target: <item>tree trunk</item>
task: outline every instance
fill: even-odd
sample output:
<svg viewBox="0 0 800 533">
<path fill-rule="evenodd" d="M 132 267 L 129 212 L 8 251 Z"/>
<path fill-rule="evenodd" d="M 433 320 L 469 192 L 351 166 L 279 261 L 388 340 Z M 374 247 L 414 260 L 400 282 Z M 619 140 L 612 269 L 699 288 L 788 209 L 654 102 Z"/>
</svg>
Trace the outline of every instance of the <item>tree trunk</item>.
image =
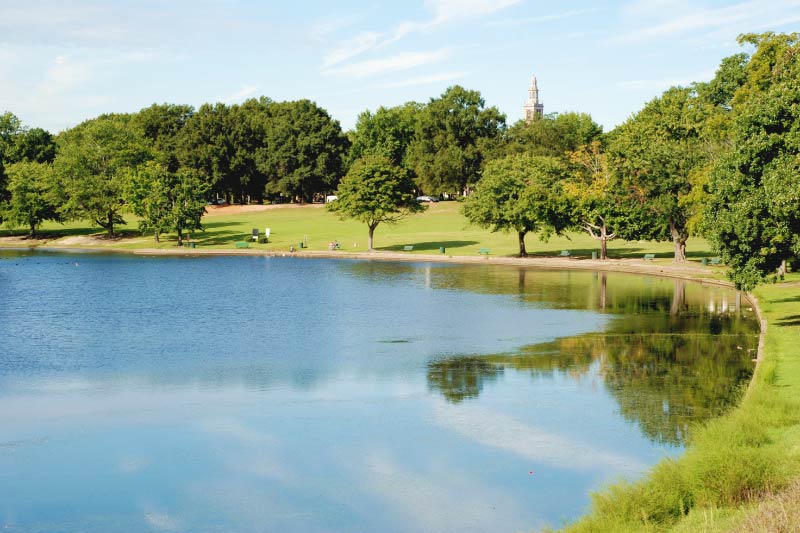
<svg viewBox="0 0 800 533">
<path fill-rule="evenodd" d="M 29 238 L 31 239 L 35 239 L 36 237 L 36 226 L 34 223 L 30 223 Z"/>
<path fill-rule="evenodd" d="M 182 228 L 178 226 L 177 230 L 178 242 L 178 246 L 183 246 L 183 241 Z"/>
<path fill-rule="evenodd" d="M 607 248 L 608 240 L 605 234 L 605 225 L 602 229 L 603 235 L 600 241 L 600 260 L 607 260 L 608 258 Z"/>
<path fill-rule="evenodd" d="M 154 231 L 155 242 L 159 243 L 160 242 L 160 238 L 159 231 L 157 230 Z"/>
<path fill-rule="evenodd" d="M 368 243 L 368 251 L 372 251 L 373 249 L 373 239 L 374 231 L 378 224 L 376 223 L 374 224 L 370 224 L 369 226 Z"/>
<path fill-rule="evenodd" d="M 783 259 L 778 269 L 778 274 L 782 279 L 787 273 L 787 263 L 786 259 Z"/>
<path fill-rule="evenodd" d="M 688 239 L 688 233 L 685 227 L 678 228 L 671 220 L 670 223 L 670 231 L 673 239 L 674 247 L 674 262 L 686 262 L 686 242 Z"/>
<path fill-rule="evenodd" d="M 114 216 L 113 212 L 109 212 L 108 214 L 107 212 L 107 223 L 106 227 L 107 231 L 107 235 L 110 239 L 114 237 Z"/>
<path fill-rule="evenodd" d="M 527 231 L 518 231 L 519 249 L 519 257 L 527 257 L 525 242 L 525 238 Z"/>
</svg>

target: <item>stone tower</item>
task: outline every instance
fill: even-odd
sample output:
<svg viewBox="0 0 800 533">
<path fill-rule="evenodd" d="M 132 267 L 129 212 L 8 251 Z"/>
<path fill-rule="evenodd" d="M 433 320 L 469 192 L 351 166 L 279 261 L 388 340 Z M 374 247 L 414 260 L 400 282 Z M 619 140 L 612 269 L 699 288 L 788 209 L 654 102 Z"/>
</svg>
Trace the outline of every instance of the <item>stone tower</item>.
<svg viewBox="0 0 800 533">
<path fill-rule="evenodd" d="M 539 93 L 536 76 L 532 76 L 531 83 L 528 91 L 529 96 L 523 107 L 525 121 L 528 122 L 543 117 L 543 105 L 539 100 Z"/>
</svg>

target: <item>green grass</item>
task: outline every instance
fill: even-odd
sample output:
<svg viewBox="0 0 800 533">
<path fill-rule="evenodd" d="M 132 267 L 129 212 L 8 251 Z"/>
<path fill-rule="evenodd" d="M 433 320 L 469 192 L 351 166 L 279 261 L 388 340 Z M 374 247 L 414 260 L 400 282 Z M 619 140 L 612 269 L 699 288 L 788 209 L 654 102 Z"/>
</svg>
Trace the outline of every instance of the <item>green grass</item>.
<svg viewBox="0 0 800 533">
<path fill-rule="evenodd" d="M 250 240 L 251 230 L 256 227 L 262 233 L 267 226 L 271 229 L 271 242 L 267 244 L 251 244 L 251 248 L 269 250 L 287 250 L 307 237 L 310 250 L 327 250 L 329 241 L 338 240 L 344 252 L 362 252 L 367 250 L 367 229 L 365 224 L 353 221 L 343 221 L 320 206 L 303 206 L 273 209 L 229 216 L 206 216 L 203 221 L 206 231 L 193 233 L 192 238 L 201 248 L 222 249 L 234 248 L 235 241 Z M 494 233 L 468 224 L 460 212 L 458 202 L 443 202 L 431 205 L 427 212 L 408 218 L 395 225 L 381 224 L 375 232 L 375 250 L 401 252 L 404 245 L 414 245 L 413 254 L 439 253 L 441 247 L 445 247 L 447 255 L 475 256 L 481 248 L 490 248 L 492 256 L 511 256 L 518 252 L 516 235 L 511 233 Z M 553 237 L 545 244 L 533 233 L 526 238 L 528 253 L 533 256 L 556 256 L 563 250 L 569 250 L 573 257 L 591 257 L 592 252 L 599 251 L 598 241 L 583 233 L 572 233 L 565 237 Z M 671 260 L 673 247 L 670 242 L 643 242 L 615 240 L 609 243 L 609 253 L 612 258 L 640 258 L 646 253 L 655 253 L 657 261 Z M 99 246 L 129 249 L 146 248 L 170 248 L 176 245 L 176 235 L 163 235 L 161 243 L 155 243 L 152 237 L 137 234 L 135 217 L 126 216 L 127 224 L 118 228 L 126 238 L 102 242 Z M 60 245 L 56 240 L 69 235 L 102 234 L 102 229 L 79 222 L 71 222 L 66 225 L 50 223 L 44 225 L 40 231 L 43 238 L 26 244 Z M 708 243 L 701 238 L 691 238 L 688 244 L 688 256 L 696 261 L 711 255 Z M 0 236 L 9 235 L 8 229 L 0 231 Z"/>
<path fill-rule="evenodd" d="M 644 479 L 634 482 L 620 482 L 594 494 L 591 513 L 565 530 L 572 532 L 669 531 L 728 531 L 753 520 L 758 513 L 774 513 L 767 504 L 756 507 L 761 501 L 768 502 L 800 476 L 800 350 L 797 342 L 800 337 L 800 287 L 784 285 L 761 286 L 756 293 L 769 326 L 765 346 L 765 357 L 758 367 L 751 384 L 738 408 L 692 432 L 693 438 L 685 454 L 677 460 L 666 460 L 656 465 Z M 787 531 L 800 531 L 800 523 L 789 524 Z"/>
</svg>

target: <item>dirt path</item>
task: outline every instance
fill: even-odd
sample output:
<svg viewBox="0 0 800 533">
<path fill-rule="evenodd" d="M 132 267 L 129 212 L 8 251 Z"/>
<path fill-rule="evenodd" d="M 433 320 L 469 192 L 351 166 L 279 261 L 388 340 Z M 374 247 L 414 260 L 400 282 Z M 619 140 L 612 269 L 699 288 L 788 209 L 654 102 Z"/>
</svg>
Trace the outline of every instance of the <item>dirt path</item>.
<svg viewBox="0 0 800 533">
<path fill-rule="evenodd" d="M 324 204 L 280 204 L 276 205 L 212 205 L 206 206 L 206 217 L 234 215 L 244 213 L 251 213 L 279 209 L 292 209 L 306 207 L 323 208 Z"/>
</svg>

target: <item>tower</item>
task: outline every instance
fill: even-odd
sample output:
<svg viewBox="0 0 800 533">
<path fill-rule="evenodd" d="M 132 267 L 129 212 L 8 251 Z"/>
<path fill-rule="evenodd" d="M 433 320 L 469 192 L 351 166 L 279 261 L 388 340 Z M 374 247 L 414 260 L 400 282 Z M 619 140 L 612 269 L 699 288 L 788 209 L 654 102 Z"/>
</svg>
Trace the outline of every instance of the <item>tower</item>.
<svg viewBox="0 0 800 533">
<path fill-rule="evenodd" d="M 526 122 L 528 122 L 543 117 L 543 105 L 539 100 L 539 91 L 536 77 L 532 75 L 531 83 L 528 92 L 529 94 L 528 99 L 523 106 L 524 118 Z"/>
</svg>

